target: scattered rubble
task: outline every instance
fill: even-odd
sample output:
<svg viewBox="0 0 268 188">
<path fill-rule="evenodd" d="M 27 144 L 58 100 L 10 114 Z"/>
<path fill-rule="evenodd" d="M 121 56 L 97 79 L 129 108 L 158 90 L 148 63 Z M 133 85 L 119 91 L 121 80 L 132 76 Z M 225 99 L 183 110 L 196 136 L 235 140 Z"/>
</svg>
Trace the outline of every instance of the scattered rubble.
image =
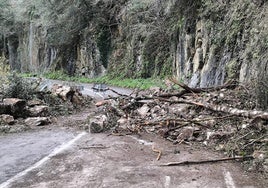
<svg viewBox="0 0 268 188">
<path fill-rule="evenodd" d="M 106 118 L 93 118 L 90 127 L 90 131 L 94 133 L 107 130 L 102 127 L 108 124 L 111 128 L 111 134 L 117 135 L 134 134 L 138 134 L 144 131 L 158 134 L 175 144 L 200 144 L 218 150 L 222 151 L 231 159 L 255 158 L 253 161 L 257 161 L 257 159 L 254 154 L 258 151 L 265 154 L 258 156 L 258 166 L 255 164 L 256 169 L 261 172 L 267 172 L 267 158 L 268 154 L 267 141 L 267 136 L 268 112 L 255 110 L 255 102 L 250 99 L 241 96 L 249 95 L 248 90 L 235 83 L 227 83 L 222 86 L 211 88 L 191 88 L 184 84 L 180 83 L 174 79 L 170 80 L 182 89 L 170 91 L 172 90 L 165 91 L 155 88 L 151 91 L 145 91 L 133 94 L 129 96 L 121 95 L 115 98 L 109 98 L 96 104 L 102 114 L 97 116 Z M 243 163 L 252 167 L 254 162 L 250 160 Z"/>
<path fill-rule="evenodd" d="M 50 124 L 52 122 L 50 117 L 55 116 L 69 114 L 77 110 L 81 110 L 89 104 L 91 104 L 92 98 L 82 95 L 79 89 L 74 87 L 63 85 L 58 84 L 54 84 L 51 88 L 47 87 L 41 79 L 31 80 L 31 85 L 34 85 L 35 90 L 30 92 L 33 96 L 26 97 L 30 99 L 8 98 L 2 98 L 2 102 L 0 102 L 0 133 L 4 133 L 17 132 L 36 127 Z"/>
</svg>

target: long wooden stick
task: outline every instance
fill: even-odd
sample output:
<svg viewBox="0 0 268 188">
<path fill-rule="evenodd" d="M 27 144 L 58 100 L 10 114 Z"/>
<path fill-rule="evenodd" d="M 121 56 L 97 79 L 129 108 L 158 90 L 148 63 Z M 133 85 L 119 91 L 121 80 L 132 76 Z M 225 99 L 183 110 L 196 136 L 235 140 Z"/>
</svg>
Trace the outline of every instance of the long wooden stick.
<svg viewBox="0 0 268 188">
<path fill-rule="evenodd" d="M 237 83 L 234 81 L 230 81 L 224 84 L 224 85 L 212 87 L 204 88 L 192 88 L 183 83 L 182 83 L 178 81 L 174 78 L 170 78 L 170 82 L 171 80 L 174 84 L 178 85 L 185 90 L 190 93 L 196 93 L 207 92 L 216 91 L 226 88 L 228 89 L 233 88 L 237 86 Z"/>
<path fill-rule="evenodd" d="M 243 110 L 235 108 L 227 107 L 229 106 L 213 105 L 208 103 L 204 104 L 199 102 L 185 101 L 186 104 L 190 104 L 202 107 L 213 111 L 220 112 L 228 113 L 233 115 L 250 118 L 254 118 L 259 117 L 264 120 L 268 120 L 268 112 L 263 111 L 251 110 Z"/>
<path fill-rule="evenodd" d="M 157 161 L 160 160 L 162 153 L 162 151 L 157 149 L 156 150 L 153 144 L 152 147 L 153 152 L 159 153 L 158 154 L 158 155 L 156 159 Z"/>
<path fill-rule="evenodd" d="M 107 88 L 107 90 L 109 90 L 120 96 L 125 97 L 130 97 L 128 95 L 122 94 L 110 88 Z"/>
<path fill-rule="evenodd" d="M 226 161 L 235 160 L 240 160 L 251 159 L 254 157 L 252 156 L 239 156 L 235 157 L 226 158 L 214 159 L 208 160 L 192 161 L 188 161 L 176 162 L 172 162 L 164 164 L 158 165 L 163 167 L 166 166 L 177 166 L 188 165 L 192 165 L 208 163 L 213 163 Z"/>
</svg>

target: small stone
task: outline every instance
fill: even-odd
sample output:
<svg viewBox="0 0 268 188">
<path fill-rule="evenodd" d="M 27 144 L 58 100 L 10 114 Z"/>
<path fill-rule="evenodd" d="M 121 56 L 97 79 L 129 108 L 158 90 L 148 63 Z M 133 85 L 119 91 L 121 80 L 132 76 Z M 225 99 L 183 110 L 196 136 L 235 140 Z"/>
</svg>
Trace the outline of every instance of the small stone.
<svg viewBox="0 0 268 188">
<path fill-rule="evenodd" d="M 144 104 L 141 108 L 137 109 L 137 113 L 138 112 L 140 116 L 145 117 L 148 113 L 150 109 L 147 105 L 148 104 Z"/>
<path fill-rule="evenodd" d="M 26 105 L 26 101 L 21 99 L 15 98 L 5 98 L 4 100 L 3 98 L 3 103 L 8 104 L 13 106 L 16 105 L 23 104 L 21 105 Z"/>
<path fill-rule="evenodd" d="M 160 94 L 161 90 L 161 88 L 159 87 L 151 87 L 149 90 L 151 91 L 153 95 L 155 95 Z"/>
<path fill-rule="evenodd" d="M 50 120 L 48 117 L 34 117 L 32 118 L 28 118 L 25 120 L 25 124 L 29 126 L 40 126 L 47 125 L 52 122 Z"/>
<path fill-rule="evenodd" d="M 78 95 L 78 93 L 74 93 L 74 94 L 71 101 L 74 105 L 78 106 L 82 104 L 83 99 L 82 96 Z"/>
<path fill-rule="evenodd" d="M 171 99 L 169 100 L 174 101 L 179 101 L 179 98 L 177 96 L 173 96 L 169 98 Z"/>
<path fill-rule="evenodd" d="M 110 101 L 104 100 L 103 101 L 99 101 L 94 104 L 98 107 L 101 106 L 102 106 L 110 103 L 108 102 Z"/>
<path fill-rule="evenodd" d="M 194 129 L 193 127 L 186 127 L 184 128 L 183 128 L 177 138 L 177 140 L 178 142 L 191 139 L 193 137 Z"/>
<path fill-rule="evenodd" d="M 265 157 L 266 158 L 268 157 L 264 154 L 266 154 L 265 151 L 262 151 L 256 150 L 252 153 L 254 154 L 252 155 L 254 159 L 256 159 L 260 161 L 264 161 Z"/>
<path fill-rule="evenodd" d="M 38 100 L 30 100 L 28 101 L 27 102 L 27 106 L 32 107 L 39 105 L 42 105 L 43 104 L 42 101 Z"/>
<path fill-rule="evenodd" d="M 187 113 L 190 106 L 191 105 L 185 104 L 174 104 L 170 106 L 169 105 L 168 110 L 170 114 L 174 114 L 179 116 L 184 114 Z"/>
<path fill-rule="evenodd" d="M 209 127 L 213 127 L 216 123 L 217 122 L 213 119 L 206 121 L 203 122 L 203 124 Z"/>
<path fill-rule="evenodd" d="M 95 122 L 91 122 L 90 127 L 90 132 L 93 133 L 101 133 L 104 129 L 103 124 Z"/>
<path fill-rule="evenodd" d="M 92 118 L 91 120 L 90 118 L 90 126 L 89 128 L 91 133 L 98 133 L 103 132 L 108 121 L 107 120 L 107 116 L 103 115 L 99 116 L 97 116 Z"/>
<path fill-rule="evenodd" d="M 30 114 L 31 117 L 46 116 L 48 115 L 48 111 L 49 107 L 44 105 L 39 105 L 41 106 L 36 106 L 29 108 Z"/>
<path fill-rule="evenodd" d="M 244 129 L 245 129 L 249 126 L 246 124 L 242 124 L 241 128 Z"/>
<path fill-rule="evenodd" d="M 73 89 L 69 86 L 66 86 L 54 84 L 52 87 L 51 91 L 54 95 L 58 96 L 65 101 L 67 101 L 67 100 L 70 95 L 72 96 L 74 93 Z"/>
<path fill-rule="evenodd" d="M 11 125 L 15 123 L 14 117 L 10 115 L 9 115 L 4 114 L 0 116 L 0 123 L 3 122 L 5 124 Z"/>
<path fill-rule="evenodd" d="M 128 119 L 126 118 L 122 118 L 124 117 L 120 118 L 117 122 L 120 127 L 124 129 L 127 129 Z"/>
<path fill-rule="evenodd" d="M 159 112 L 162 108 L 158 105 L 154 106 L 151 110 L 151 113 L 155 113 Z"/>
<path fill-rule="evenodd" d="M 224 144 L 220 144 L 216 146 L 215 149 L 216 151 L 220 151 L 224 150 Z"/>
</svg>

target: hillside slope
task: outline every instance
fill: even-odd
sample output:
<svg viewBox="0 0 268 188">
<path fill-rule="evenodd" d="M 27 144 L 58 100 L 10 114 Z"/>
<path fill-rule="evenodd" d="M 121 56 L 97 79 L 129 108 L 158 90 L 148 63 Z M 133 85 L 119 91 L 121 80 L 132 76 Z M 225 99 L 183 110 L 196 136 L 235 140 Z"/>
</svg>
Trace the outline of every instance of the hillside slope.
<svg viewBox="0 0 268 188">
<path fill-rule="evenodd" d="M 112 76 L 134 78 L 163 77 L 173 75 L 194 87 L 204 87 L 220 85 L 229 80 L 235 80 L 252 88 L 259 101 L 259 107 L 266 108 L 268 104 L 268 21 L 268 2 L 263 0 L 236 0 L 232 1 L 226 0 L 215 1 L 207 0 L 170 0 L 166 1 L 160 0 L 99 0 L 51 1 L 47 2 L 26 0 L 16 1 L 12 0 L 10 5 L 7 0 L 1 0 L 1 9 L 0 22 L 1 32 L 0 49 L 3 55 L 8 58 L 11 69 L 23 72 L 36 72 L 40 73 L 57 70 L 62 70 L 71 75 L 79 75 L 84 74 L 89 77 L 95 77 L 107 74 Z"/>
</svg>

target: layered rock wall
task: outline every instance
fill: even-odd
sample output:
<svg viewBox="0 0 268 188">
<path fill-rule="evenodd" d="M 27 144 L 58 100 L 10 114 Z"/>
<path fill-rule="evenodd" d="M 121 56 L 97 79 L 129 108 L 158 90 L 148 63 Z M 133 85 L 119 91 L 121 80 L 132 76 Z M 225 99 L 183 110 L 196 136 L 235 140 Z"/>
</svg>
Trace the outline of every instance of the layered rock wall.
<svg viewBox="0 0 268 188">
<path fill-rule="evenodd" d="M 11 68 L 24 72 L 37 72 L 41 73 L 49 71 L 62 70 L 71 75 L 83 75 L 91 78 L 107 74 L 119 77 L 140 78 L 174 76 L 193 87 L 204 87 L 220 85 L 229 80 L 233 79 L 243 83 L 250 84 L 257 88 L 267 88 L 268 33 L 268 2 L 264 1 L 237 0 L 233 1 L 225 0 L 217 1 L 201 0 L 197 1 L 191 0 L 171 0 L 167 1 L 159 0 L 147 1 L 129 0 L 113 1 L 95 0 L 92 7 L 100 12 L 92 13 L 93 17 L 85 23 L 83 28 L 65 36 L 66 31 L 61 30 L 59 35 L 50 42 L 53 31 L 34 20 L 25 25 L 22 31 L 7 38 L 6 42 L 8 51 Z"/>
</svg>

